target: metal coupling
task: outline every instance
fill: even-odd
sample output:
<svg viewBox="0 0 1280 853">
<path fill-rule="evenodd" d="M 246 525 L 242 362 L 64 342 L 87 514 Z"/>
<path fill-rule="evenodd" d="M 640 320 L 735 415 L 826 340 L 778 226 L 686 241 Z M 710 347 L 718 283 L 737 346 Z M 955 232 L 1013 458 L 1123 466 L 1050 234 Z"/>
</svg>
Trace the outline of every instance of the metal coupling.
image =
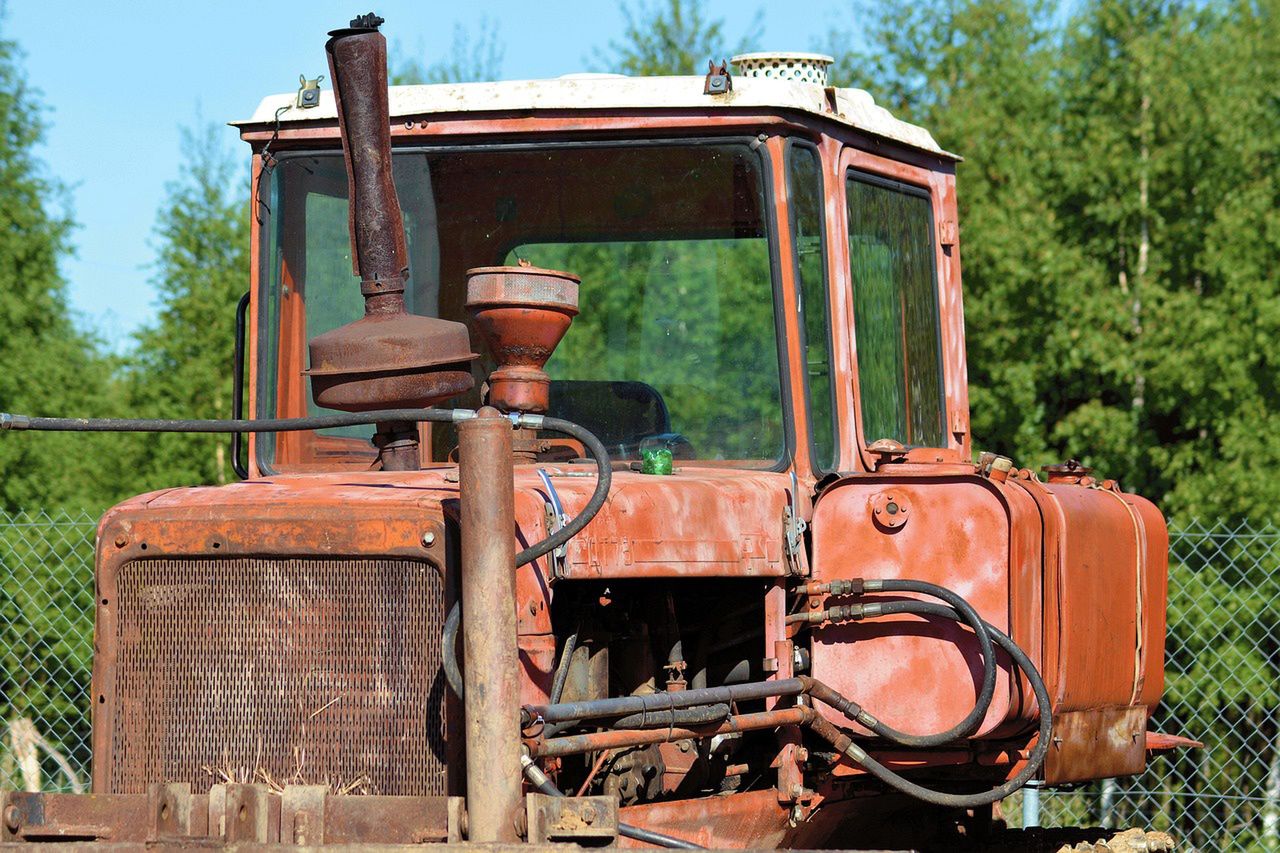
<svg viewBox="0 0 1280 853">
<path fill-rule="evenodd" d="M 30 417 L 23 415 L 17 415 L 9 413 L 0 413 L 0 430 L 25 430 L 29 428 L 30 424 Z"/>
<path fill-rule="evenodd" d="M 534 787 L 541 789 L 550 782 L 549 778 L 530 756 L 526 747 L 520 758 L 520 763 L 525 776 Z"/>
<path fill-rule="evenodd" d="M 797 593 L 810 595 L 827 594 L 836 596 L 849 595 L 861 595 L 864 591 L 865 587 L 863 578 L 853 578 L 851 579 L 840 579 L 824 582 L 816 582 L 803 584 L 796 588 Z"/>
<path fill-rule="evenodd" d="M 801 623 L 808 624 L 818 624 L 826 622 L 838 622 L 855 621 L 882 615 L 882 604 L 877 602 L 862 604 L 840 605 L 823 610 L 807 613 L 798 613 L 787 616 L 786 623 L 791 624 Z"/>
<path fill-rule="evenodd" d="M 510 412 L 507 416 L 514 428 L 524 428 L 536 430 L 541 429 L 544 423 L 544 416 L 539 414 L 535 414 L 516 412 Z"/>
</svg>

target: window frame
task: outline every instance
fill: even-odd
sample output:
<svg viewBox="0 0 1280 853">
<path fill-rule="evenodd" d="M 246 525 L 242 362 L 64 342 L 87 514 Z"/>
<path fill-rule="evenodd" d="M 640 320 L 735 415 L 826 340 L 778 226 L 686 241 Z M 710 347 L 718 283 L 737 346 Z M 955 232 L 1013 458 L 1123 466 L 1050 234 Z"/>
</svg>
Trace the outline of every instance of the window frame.
<svg viewBox="0 0 1280 853">
<path fill-rule="evenodd" d="M 703 460 L 701 467 L 749 471 L 782 472 L 793 467 L 796 444 L 794 397 L 790 373 L 789 346 L 784 310 L 786 297 L 780 250 L 779 203 L 775 186 L 773 159 L 760 134 L 744 134 L 740 131 L 733 134 L 653 137 L 613 136 L 603 139 L 557 138 L 499 142 L 463 143 L 456 140 L 393 145 L 392 153 L 464 153 L 476 151 L 537 150 L 575 148 L 641 148 L 659 146 L 739 145 L 756 156 L 763 203 L 763 223 L 768 249 L 782 437 L 779 455 L 769 465 L 735 466 L 716 460 Z M 279 243 L 275 226 L 276 211 L 280 209 L 281 197 L 277 166 L 273 166 L 266 176 L 271 203 L 253 223 L 258 235 L 257 283 L 254 289 L 255 320 L 253 404 L 255 418 L 273 418 L 279 415 L 263 410 L 269 401 L 278 406 L 281 395 L 277 386 L 282 328 L 278 300 L 273 300 L 272 285 L 279 277 L 273 273 Z M 252 460 L 259 476 L 272 476 L 284 473 L 314 473 L 350 471 L 352 466 L 277 468 L 275 433 L 254 435 Z M 343 156 L 336 140 L 333 145 L 283 151 L 273 157 L 276 165 L 292 159 L 322 156 Z"/>
<path fill-rule="evenodd" d="M 863 411 L 863 393 L 861 381 L 860 356 L 857 343 L 857 299 L 853 277 L 852 258 L 848 250 L 850 201 L 849 182 L 854 181 L 924 199 L 928 205 L 929 256 L 932 273 L 938 377 L 940 444 L 904 445 L 908 450 L 945 451 L 953 449 L 949 433 L 948 376 L 944 332 L 942 274 L 938 258 L 938 243 L 936 200 L 930 188 L 883 175 L 851 163 L 842 159 L 841 182 L 842 207 L 839 213 L 844 224 L 843 231 L 846 286 L 848 290 L 851 321 L 849 332 L 853 346 L 854 394 L 854 421 L 859 449 L 870 471 L 877 467 L 866 451 L 872 440 L 866 435 Z"/>
<path fill-rule="evenodd" d="M 827 187 L 822 148 L 810 140 L 800 137 L 788 137 L 785 141 L 783 166 L 789 227 L 787 236 L 792 249 L 795 284 L 794 298 L 798 309 L 798 328 L 803 384 L 803 396 L 808 427 L 807 437 L 811 470 L 818 476 L 838 470 L 842 459 L 841 436 L 842 419 L 837 390 L 838 376 L 831 293 L 833 279 L 830 252 L 831 231 L 826 212 Z M 822 275 L 821 287 L 827 344 L 832 442 L 830 461 L 820 462 L 815 438 L 813 401 L 807 360 L 808 334 L 805 311 L 806 302 L 800 266 L 801 262 L 796 230 L 797 226 L 790 168 L 792 153 L 798 147 L 811 152 L 815 161 L 819 203 L 818 213 Z"/>
</svg>

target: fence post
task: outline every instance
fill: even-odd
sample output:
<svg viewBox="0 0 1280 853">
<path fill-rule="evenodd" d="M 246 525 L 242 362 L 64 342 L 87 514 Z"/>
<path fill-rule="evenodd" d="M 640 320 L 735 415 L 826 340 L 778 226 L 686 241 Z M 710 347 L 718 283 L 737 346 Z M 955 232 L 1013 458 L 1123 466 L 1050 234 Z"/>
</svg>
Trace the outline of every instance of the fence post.
<svg viewBox="0 0 1280 853">
<path fill-rule="evenodd" d="M 1041 783 L 1037 781 L 1030 781 L 1022 789 L 1023 796 L 1022 801 L 1022 824 L 1024 828 L 1040 827 L 1040 789 Z"/>
</svg>

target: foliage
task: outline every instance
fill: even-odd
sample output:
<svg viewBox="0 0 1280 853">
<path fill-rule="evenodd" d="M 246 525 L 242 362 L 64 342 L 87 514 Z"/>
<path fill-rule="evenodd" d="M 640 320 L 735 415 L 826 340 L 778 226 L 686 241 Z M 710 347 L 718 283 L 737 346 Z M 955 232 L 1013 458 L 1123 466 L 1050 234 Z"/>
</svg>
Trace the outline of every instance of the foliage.
<svg viewBox="0 0 1280 853">
<path fill-rule="evenodd" d="M 865 52 L 838 51 L 837 69 L 863 71 L 855 80 L 898 115 L 928 127 L 944 146 L 967 155 L 958 172 L 974 435 L 978 444 L 1035 465 L 1074 455 L 1160 502 L 1169 513 L 1276 519 L 1280 486 L 1255 472 L 1280 460 L 1276 362 L 1265 342 L 1274 339 L 1280 315 L 1277 152 L 1280 148 L 1280 119 L 1270 84 L 1279 71 L 1276 2 L 1188 4 L 1150 0 L 1089 0 L 1060 25 L 1051 6 L 1032 0 L 896 1 L 865 8 L 870 46 Z"/>
<path fill-rule="evenodd" d="M 197 131 L 185 130 L 183 137 L 186 170 L 180 179 L 167 185 L 168 198 L 160 212 L 155 230 L 158 257 L 153 280 L 162 303 L 157 321 L 137 334 L 137 347 L 128 364 L 123 381 L 133 414 L 140 417 L 227 418 L 231 409 L 231 372 L 235 306 L 249 282 L 248 207 L 242 185 L 235 178 L 239 166 L 220 146 L 217 126 L 209 125 Z M 135 492 L 164 486 L 224 483 L 233 479 L 227 437 L 159 434 L 128 444 L 128 469 L 119 472 Z"/>
<path fill-rule="evenodd" d="M 64 189 L 33 152 L 45 134 L 44 110 L 37 93 L 27 85 L 16 43 L 0 39 L 0 198 L 0 311 L 0 410 L 45 414 L 100 412 L 107 407 L 111 388 L 111 363 L 97 352 L 95 340 L 77 328 L 67 303 L 66 284 L 59 271 L 59 260 L 70 252 L 73 224 Z M 0 435 L 0 507 L 44 506 L 53 507 L 101 505 L 101 494 L 92 486 L 107 444 L 100 436 L 44 434 Z"/>
<path fill-rule="evenodd" d="M 392 60 L 393 68 L 389 76 L 391 85 L 454 83 L 496 80 L 500 74 L 505 52 L 499 24 L 486 16 L 482 16 L 473 33 L 461 24 L 455 24 L 450 52 L 436 61 L 425 65 L 415 57 L 403 57 L 398 63 Z M 397 53 L 404 53 L 397 44 Z"/>
<path fill-rule="evenodd" d="M 707 19 L 698 3 L 681 0 L 652 0 L 652 2 L 624 3 L 622 9 L 626 22 L 622 39 L 611 41 L 608 52 L 596 50 L 593 56 L 595 64 L 601 69 L 635 76 L 654 75 L 685 75 L 705 73 L 704 62 L 747 50 L 762 37 L 762 13 L 758 10 L 732 50 L 728 49 L 724 19 Z"/>
</svg>

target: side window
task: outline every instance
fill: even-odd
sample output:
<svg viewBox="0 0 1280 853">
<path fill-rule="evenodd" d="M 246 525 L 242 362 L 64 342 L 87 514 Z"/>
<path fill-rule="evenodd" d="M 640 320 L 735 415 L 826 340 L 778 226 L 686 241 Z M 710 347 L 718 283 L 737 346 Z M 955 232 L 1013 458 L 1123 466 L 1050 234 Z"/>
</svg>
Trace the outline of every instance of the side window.
<svg viewBox="0 0 1280 853">
<path fill-rule="evenodd" d="M 847 180 L 847 204 L 850 270 L 853 295 L 863 434 L 868 443 L 886 437 L 910 446 L 945 447 L 943 381 L 931 206 L 927 193 L 910 187 L 873 179 L 851 172 Z"/>
<path fill-rule="evenodd" d="M 806 370 L 814 466 L 821 470 L 831 470 L 836 464 L 835 431 L 830 342 L 823 233 L 823 189 L 818 154 L 813 148 L 792 143 L 788 149 L 788 192 L 797 280 L 799 284 L 801 322 L 804 334 Z"/>
</svg>

